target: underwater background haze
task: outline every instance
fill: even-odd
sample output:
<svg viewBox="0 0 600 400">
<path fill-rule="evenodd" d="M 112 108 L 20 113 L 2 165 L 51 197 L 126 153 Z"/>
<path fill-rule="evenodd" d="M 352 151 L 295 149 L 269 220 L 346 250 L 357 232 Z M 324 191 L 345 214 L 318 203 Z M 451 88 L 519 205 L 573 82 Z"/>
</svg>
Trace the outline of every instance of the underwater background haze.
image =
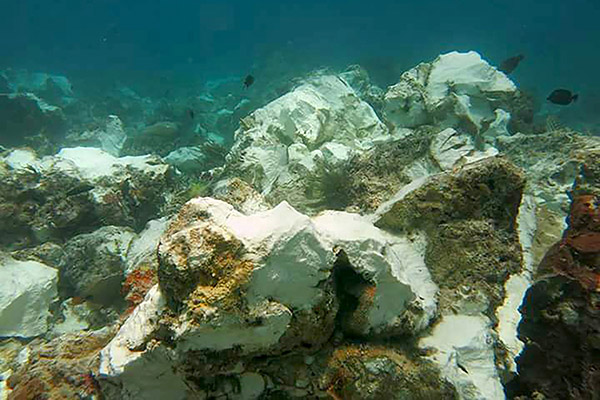
<svg viewBox="0 0 600 400">
<path fill-rule="evenodd" d="M 259 58 L 270 52 L 278 51 L 309 64 L 339 65 L 360 62 L 377 65 L 382 75 L 386 66 L 396 65 L 402 71 L 423 60 L 428 60 L 443 52 L 476 50 L 494 64 L 517 53 L 524 53 L 527 59 L 515 74 L 520 84 L 545 93 L 560 85 L 595 94 L 600 87 L 597 71 L 600 43 L 600 5 L 593 0 L 503 1 L 442 1 L 428 0 L 415 2 L 347 0 L 259 1 L 175 0 L 133 1 L 101 0 L 5 1 L 0 16 L 0 67 L 20 67 L 68 74 L 84 71 L 193 71 L 212 75 L 245 74 Z"/>
</svg>

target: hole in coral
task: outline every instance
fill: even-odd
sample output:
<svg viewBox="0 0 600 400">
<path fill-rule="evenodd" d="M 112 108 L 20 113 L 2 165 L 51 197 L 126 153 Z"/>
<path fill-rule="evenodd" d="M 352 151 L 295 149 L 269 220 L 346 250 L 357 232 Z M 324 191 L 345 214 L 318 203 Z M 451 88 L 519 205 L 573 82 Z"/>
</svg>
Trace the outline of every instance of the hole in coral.
<svg viewBox="0 0 600 400">
<path fill-rule="evenodd" d="M 355 271 L 354 267 L 350 263 L 346 253 L 342 249 L 337 253 L 337 258 L 334 264 L 333 271 L 334 290 L 339 302 L 339 310 L 336 316 L 336 328 L 340 329 L 348 336 L 353 336 L 352 332 L 346 329 L 349 320 L 352 319 L 359 305 L 359 299 L 366 287 L 372 286 L 370 282 L 359 273 Z"/>
</svg>

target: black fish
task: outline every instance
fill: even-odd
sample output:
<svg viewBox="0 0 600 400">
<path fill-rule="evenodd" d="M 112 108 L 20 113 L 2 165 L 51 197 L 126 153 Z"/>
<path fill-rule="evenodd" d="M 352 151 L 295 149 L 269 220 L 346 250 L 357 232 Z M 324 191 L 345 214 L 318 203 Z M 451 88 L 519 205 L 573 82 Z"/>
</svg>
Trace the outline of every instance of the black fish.
<svg viewBox="0 0 600 400">
<path fill-rule="evenodd" d="M 188 108 L 187 111 L 188 116 L 193 120 L 195 116 L 195 114 L 193 110 L 194 109 Z"/>
<path fill-rule="evenodd" d="M 570 90 L 564 89 L 555 89 L 547 98 L 547 100 L 554 104 L 563 105 L 568 105 L 572 102 L 575 102 L 578 98 L 578 94 L 573 94 Z"/>
<path fill-rule="evenodd" d="M 87 184 L 83 184 L 75 187 L 67 191 L 66 195 L 67 197 L 74 196 L 84 193 L 85 193 L 95 188 L 94 187 L 93 185 Z"/>
<path fill-rule="evenodd" d="M 245 78 L 244 81 L 244 85 L 247 89 L 248 88 L 254 83 L 255 79 L 252 75 L 248 74 Z"/>
<path fill-rule="evenodd" d="M 524 55 L 523 54 L 519 54 L 519 55 L 511 57 L 503 61 L 500 65 L 498 69 L 506 74 L 509 74 L 513 72 L 517 67 L 520 62 L 524 59 Z"/>
</svg>

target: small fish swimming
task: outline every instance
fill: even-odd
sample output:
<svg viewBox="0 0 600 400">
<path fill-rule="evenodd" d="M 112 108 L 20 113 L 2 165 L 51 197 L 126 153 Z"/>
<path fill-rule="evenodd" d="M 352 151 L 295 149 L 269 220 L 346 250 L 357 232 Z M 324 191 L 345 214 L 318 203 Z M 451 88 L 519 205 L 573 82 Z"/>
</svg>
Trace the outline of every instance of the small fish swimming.
<svg viewBox="0 0 600 400">
<path fill-rule="evenodd" d="M 254 83 L 255 79 L 251 74 L 249 74 L 245 77 L 244 81 L 244 85 L 247 89 L 248 88 Z"/>
<path fill-rule="evenodd" d="M 187 111 L 187 115 L 191 118 L 189 119 L 193 120 L 195 116 L 194 110 L 192 108 L 188 108 Z"/>
<path fill-rule="evenodd" d="M 498 68 L 498 69 L 506 74 L 509 74 L 513 72 L 517 67 L 521 61 L 525 58 L 523 54 L 519 54 L 519 55 L 511 57 L 503 61 Z"/>
<path fill-rule="evenodd" d="M 573 94 L 570 90 L 564 89 L 555 89 L 547 98 L 547 100 L 554 104 L 563 105 L 568 105 L 574 102 L 578 99 L 578 94 Z"/>
<path fill-rule="evenodd" d="M 95 187 L 89 184 L 84 184 L 75 187 L 67 191 L 66 195 L 67 197 L 74 196 L 84 193 L 88 192 L 94 188 Z"/>
</svg>

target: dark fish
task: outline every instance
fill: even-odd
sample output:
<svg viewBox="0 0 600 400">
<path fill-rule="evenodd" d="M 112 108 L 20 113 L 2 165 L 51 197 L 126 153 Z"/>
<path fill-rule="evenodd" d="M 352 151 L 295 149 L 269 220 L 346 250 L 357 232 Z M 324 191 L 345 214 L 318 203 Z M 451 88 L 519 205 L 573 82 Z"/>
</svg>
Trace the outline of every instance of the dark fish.
<svg viewBox="0 0 600 400">
<path fill-rule="evenodd" d="M 564 89 L 555 89 L 547 98 L 547 100 L 554 104 L 563 105 L 568 105 L 573 102 L 575 102 L 578 98 L 578 94 L 573 94 L 570 90 Z"/>
<path fill-rule="evenodd" d="M 195 114 L 193 110 L 194 109 L 188 108 L 187 111 L 188 116 L 193 120 L 195 116 Z"/>
<path fill-rule="evenodd" d="M 80 194 L 85 193 L 95 188 L 93 186 L 89 184 L 84 184 L 75 187 L 66 192 L 66 196 L 68 197 L 75 196 Z"/>
<path fill-rule="evenodd" d="M 509 74 L 513 72 L 524 58 L 524 54 L 519 54 L 519 55 L 511 57 L 503 61 L 500 65 L 498 69 L 503 72 L 507 74 Z"/>
<path fill-rule="evenodd" d="M 251 76 L 250 74 L 246 76 L 244 80 L 244 85 L 247 89 L 248 88 L 254 83 L 255 79 L 252 75 Z"/>
</svg>

